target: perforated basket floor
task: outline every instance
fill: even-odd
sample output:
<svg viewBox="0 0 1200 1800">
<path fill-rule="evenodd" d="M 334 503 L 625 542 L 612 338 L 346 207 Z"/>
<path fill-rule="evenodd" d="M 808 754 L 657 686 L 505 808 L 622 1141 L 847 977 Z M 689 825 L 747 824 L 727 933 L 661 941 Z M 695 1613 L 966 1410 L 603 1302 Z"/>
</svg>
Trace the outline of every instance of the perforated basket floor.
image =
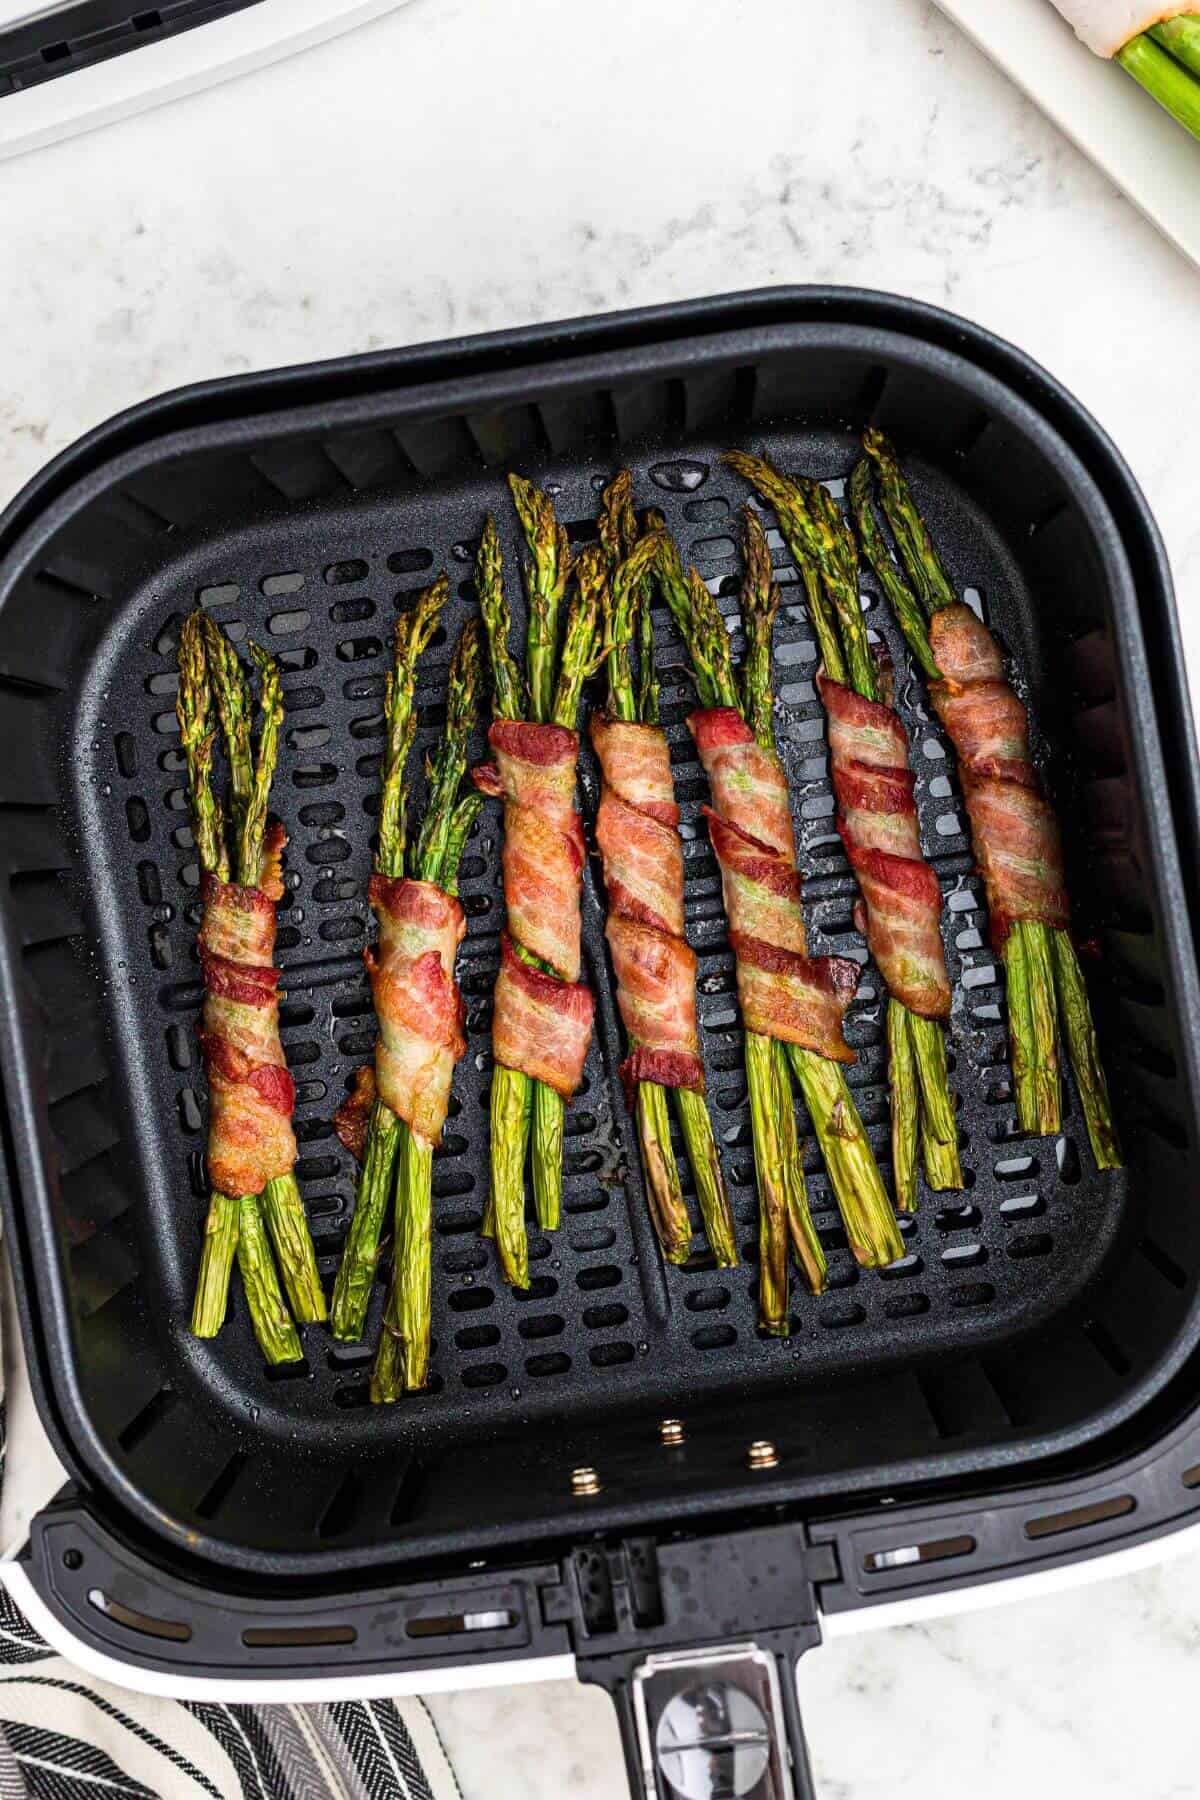
<svg viewBox="0 0 1200 1800">
<path fill-rule="evenodd" d="M 830 1261 L 830 1292 L 814 1301 L 795 1283 L 791 1341 L 774 1343 L 756 1330 L 757 1206 L 740 1032 L 717 868 L 698 811 L 708 792 L 684 720 L 696 702 L 666 609 L 656 616 L 667 724 L 687 845 L 688 934 L 699 953 L 700 1012 L 713 1109 L 746 1263 L 718 1272 L 702 1252 L 683 1271 L 665 1270 L 655 1249 L 614 1070 L 619 1059 L 593 860 L 587 935 L 589 977 L 604 999 L 582 1093 L 568 1110 L 564 1226 L 554 1237 L 533 1232 L 530 1291 L 510 1293 L 478 1231 L 487 1177 L 491 999 L 503 914 L 497 808 L 483 815 L 461 869 L 468 934 L 459 959 L 469 1044 L 435 1166 L 434 1339 L 430 1393 L 405 1408 L 348 1417 L 364 1406 L 387 1274 L 382 1264 L 364 1346 L 342 1347 L 311 1329 L 304 1366 L 260 1368 L 242 1303 L 216 1345 L 189 1354 L 208 1379 L 245 1382 L 263 1429 L 290 1430 L 297 1411 L 328 1443 L 409 1431 L 414 1407 L 432 1423 L 462 1418 L 464 1401 L 500 1412 L 620 1404 L 631 1390 L 697 1394 L 776 1380 L 784 1367 L 814 1380 L 876 1360 L 1001 1334 L 1061 1304 L 1093 1268 L 1118 1221 L 1124 1179 L 1096 1179 L 1072 1101 L 1061 1140 L 1030 1142 L 1016 1133 L 1002 1023 L 1002 975 L 990 950 L 952 763 L 914 680 L 901 679 L 899 701 L 913 738 L 924 843 L 943 884 L 955 1006 L 951 1038 L 968 1191 L 923 1199 L 917 1217 L 903 1222 L 909 1256 L 884 1276 L 857 1270 L 816 1155 L 809 1156 L 810 1198 Z M 287 718 L 275 803 L 288 829 L 287 899 L 279 913 L 283 1043 L 298 1086 L 299 1173 L 326 1275 L 333 1277 L 352 1205 L 353 1171 L 329 1124 L 353 1068 L 371 1056 L 375 1025 L 360 952 L 371 927 L 365 897 L 377 805 L 383 686 L 396 607 L 442 566 L 454 577 L 455 598 L 420 676 L 420 752 L 437 739 L 450 643 L 475 605 L 470 569 L 485 507 L 501 518 L 517 634 L 521 628 L 518 534 L 503 484 L 490 483 L 263 525 L 157 573 L 100 650 L 77 712 L 69 759 L 79 778 L 138 1128 L 151 1183 L 152 1242 L 167 1330 L 185 1316 L 206 1206 L 204 1087 L 196 1041 L 198 885 L 173 707 L 178 620 L 198 598 L 240 641 L 247 632 L 276 649 L 284 665 Z M 792 781 L 814 948 L 864 957 L 849 916 L 855 890 L 834 825 L 823 714 L 814 692 L 815 649 L 790 560 L 771 530 L 785 600 L 777 638 L 781 744 Z M 720 441 L 634 465 L 639 499 L 660 502 L 682 547 L 736 618 L 738 483 L 717 465 Z M 920 489 L 952 567 L 1026 667 L 1036 664 L 1027 599 L 992 532 L 944 479 L 926 477 Z M 881 1162 L 890 1154 L 880 981 L 869 965 L 848 1023 L 859 1061 L 849 1076 Z M 574 542 L 587 538 L 610 461 L 570 466 L 523 458 L 521 467 L 549 486 Z M 784 435 L 771 445 L 782 467 L 819 471 L 846 466 L 843 441 Z M 899 635 L 865 582 L 869 621 L 905 668 Z M 584 768 L 584 816 L 594 816 L 594 770 Z"/>
<path fill-rule="evenodd" d="M 1183 945 L 1162 930 L 1172 851 L 1154 722 L 1123 664 L 1140 653 L 1119 546 L 1081 474 L 995 385 L 899 337 L 821 328 L 805 336 L 624 349 L 557 374 L 492 364 L 403 404 L 364 366 L 330 407 L 272 419 L 266 391 L 175 434 L 166 455 L 136 443 L 43 508 L 0 592 L 0 720 L 11 771 L 0 795 L 26 994 L 25 1068 L 42 1067 L 42 1102 L 32 1095 L 20 1226 L 51 1345 L 47 1379 L 76 1436 L 67 1450 L 145 1520 L 167 1517 L 241 1555 L 381 1556 L 562 1518 L 572 1458 L 604 1462 L 605 1507 L 718 1506 L 745 1485 L 745 1438 L 769 1424 L 798 1493 L 976 1466 L 1085 1435 L 1180 1345 L 1200 1258 L 1189 1211 L 1170 1203 L 1191 1182 L 1191 1098 L 1178 1015 Z M 946 894 L 945 933 L 955 997 L 950 1043 L 967 1190 L 920 1200 L 902 1265 L 881 1274 L 856 1269 L 816 1153 L 808 1154 L 809 1196 L 830 1261 L 830 1291 L 814 1300 L 795 1281 L 788 1341 L 757 1332 L 757 1206 L 733 974 L 715 865 L 698 810 L 707 793 L 684 720 L 695 701 L 669 615 L 655 613 L 662 695 L 686 837 L 688 933 L 699 954 L 700 1009 L 711 1102 L 745 1259 L 735 1271 L 662 1265 L 616 1072 L 623 1051 L 603 936 L 602 881 L 593 853 L 585 893 L 585 949 L 599 1012 L 583 1090 L 568 1111 L 563 1229 L 531 1236 L 532 1287 L 512 1294 L 478 1230 L 486 1189 L 491 996 L 502 920 L 498 809 L 483 814 L 462 866 L 468 933 L 459 959 L 469 1043 L 434 1172 L 433 1353 L 429 1392 L 384 1410 L 366 1403 L 388 1265 L 382 1265 L 362 1348 L 307 1328 L 303 1366 L 264 1369 L 238 1292 L 220 1338 L 200 1345 L 186 1331 L 204 1213 L 205 1090 L 196 1041 L 198 883 L 173 706 L 178 621 L 198 600 L 240 640 L 252 633 L 282 658 L 287 716 L 273 801 L 289 833 L 286 901 L 279 910 L 283 1040 L 298 1091 L 299 1178 L 330 1285 L 352 1208 L 354 1173 L 329 1120 L 375 1033 L 363 963 L 386 668 L 396 607 L 445 566 L 454 595 L 419 681 L 420 751 L 436 739 L 452 639 L 474 608 L 472 558 L 486 508 L 499 517 L 516 635 L 523 627 L 518 532 L 502 477 L 513 466 L 549 488 L 576 544 L 591 536 L 600 487 L 625 462 L 734 621 L 737 605 L 736 511 L 747 495 L 716 459 L 730 445 L 767 449 L 783 467 L 818 474 L 837 495 L 869 418 L 896 434 L 956 586 L 1002 636 L 1039 727 L 1038 754 L 1063 816 L 1078 926 L 1095 945 L 1094 1006 L 1132 1171 L 1097 1177 L 1073 1092 L 1059 1140 L 1017 1134 L 1005 1049 L 1003 975 L 990 948 L 953 765 L 889 615 L 864 577 L 866 619 L 896 660 L 898 704 L 911 733 L 923 841 Z M 813 949 L 864 956 L 850 917 L 854 888 L 835 832 L 813 642 L 791 564 L 767 515 L 783 600 L 777 635 L 778 735 L 792 785 Z M 869 965 L 849 1020 L 855 1092 L 881 1164 L 890 1154 L 881 992 Z M 663 1413 L 688 1417 L 684 1459 L 651 1449 Z M 589 835 L 598 794 L 587 752 L 580 787 Z"/>
</svg>

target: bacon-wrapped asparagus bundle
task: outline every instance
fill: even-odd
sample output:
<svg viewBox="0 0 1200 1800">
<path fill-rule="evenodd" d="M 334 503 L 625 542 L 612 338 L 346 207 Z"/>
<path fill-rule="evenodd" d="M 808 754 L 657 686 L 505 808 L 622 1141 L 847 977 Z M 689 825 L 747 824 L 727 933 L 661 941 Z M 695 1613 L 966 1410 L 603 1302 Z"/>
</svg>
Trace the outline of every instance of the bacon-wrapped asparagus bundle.
<svg viewBox="0 0 1200 1800">
<path fill-rule="evenodd" d="M 391 1284 L 369 1393 L 373 1402 L 389 1403 L 426 1385 L 430 1344 L 431 1292 L 432 1158 L 448 1112 L 454 1068 L 465 1052 L 462 1003 L 454 973 L 456 951 L 465 933 L 465 916 L 457 895 L 458 868 L 466 841 L 483 802 L 474 791 L 460 792 L 466 769 L 468 741 L 477 716 L 481 671 L 480 632 L 474 620 L 463 628 L 449 670 L 446 728 L 431 767 L 424 821 L 415 846 L 404 856 L 409 873 L 400 878 L 377 872 L 371 880 L 371 902 L 380 923 L 378 948 L 366 956 L 380 1029 L 373 1076 L 381 1099 L 402 1123 L 395 1205 L 395 1238 Z"/>
<path fill-rule="evenodd" d="M 938 880 L 922 855 L 905 730 L 885 690 L 889 680 L 871 652 L 859 599 L 857 549 L 834 500 L 819 483 L 787 479 L 765 459 L 731 451 L 725 460 L 772 505 L 802 577 L 822 660 L 816 684 L 827 713 L 838 827 L 861 893 L 855 914 L 889 992 L 888 1029 L 893 1165 L 897 1202 L 903 1212 L 917 1207 L 917 1150 L 922 1152 L 928 1185 L 937 1191 L 962 1187 L 954 1107 L 948 1080 L 944 1028 L 950 1012 L 951 994 L 940 930 L 942 899 Z M 747 532 L 761 540 L 757 552 L 769 571 L 769 554 L 758 521 L 747 515 Z"/>
<path fill-rule="evenodd" d="M 447 1062 L 452 1073 L 454 1041 L 441 1022 L 435 1026 L 424 1014 L 437 1004 L 429 990 L 439 987 L 431 963 L 424 965 L 425 995 L 405 997 L 402 985 L 388 979 L 407 948 L 411 928 L 405 913 L 420 912 L 420 894 L 411 893 L 404 881 L 407 840 L 407 766 L 416 732 L 415 689 L 417 664 L 432 636 L 449 591 L 443 574 L 395 620 L 393 666 L 387 678 L 379 833 L 369 899 L 380 925 L 380 949 L 366 953 L 380 1027 L 373 1085 L 362 1083 L 334 1119 L 343 1141 L 359 1149 L 361 1166 L 354 1211 L 337 1276 L 331 1310 L 332 1334 L 341 1341 L 357 1341 L 362 1336 L 396 1169 L 409 1138 L 409 1111 L 416 1115 L 427 1047 L 424 1032 L 428 1023 L 438 1041 L 434 1067 L 448 1088 Z M 419 946 L 440 957 L 446 928 Z M 412 920 L 411 935 L 420 938 L 425 927 Z M 452 983 L 454 940 L 450 948 L 448 976 Z"/>
<path fill-rule="evenodd" d="M 656 572 L 687 647 L 702 709 L 688 721 L 711 784 L 714 806 L 706 810 L 722 881 L 746 1037 L 746 1067 L 761 1209 L 760 1322 L 773 1335 L 787 1335 L 787 1252 L 789 1239 L 812 1292 L 823 1290 L 825 1258 L 811 1221 L 798 1150 L 787 1062 L 799 1079 L 855 1259 L 866 1266 L 882 1266 L 904 1256 L 902 1241 L 841 1065 L 855 1060 L 841 1028 L 858 977 L 857 966 L 843 959 L 808 957 L 787 783 L 774 746 L 769 650 L 779 592 L 772 582 L 762 587 L 751 569 L 742 593 L 749 645 L 741 693 L 734 678 L 725 624 L 704 583 L 693 569 L 685 577 L 676 546 L 664 537 Z"/>
<path fill-rule="evenodd" d="M 503 1274 L 516 1287 L 529 1286 L 528 1249 L 524 1218 L 524 1165 L 532 1134 L 532 1172 L 538 1220 L 544 1229 L 558 1228 L 561 1204 L 564 1105 L 579 1085 L 591 1035 L 594 999 L 582 982 L 580 897 L 584 857 L 582 829 L 574 801 L 579 739 L 575 729 L 582 684 L 602 660 L 600 612 L 595 595 L 577 588 L 560 634 L 559 613 L 569 576 L 566 540 L 549 497 L 514 475 L 510 481 L 534 559 L 527 578 L 529 617 L 527 648 L 529 717 L 525 717 L 525 683 L 508 647 L 509 613 L 503 592 L 501 551 L 493 518 L 486 518 L 475 573 L 492 665 L 495 716 L 487 738 L 495 760 L 471 772 L 481 792 L 504 800 L 503 870 L 507 920 L 493 1010 L 494 1067 L 491 1094 L 491 1191 L 484 1217 L 484 1234 L 494 1236 Z"/>
<path fill-rule="evenodd" d="M 1082 972 L 1069 933 L 1069 909 L 1058 824 L 1031 760 L 1028 713 L 1005 676 L 1002 656 L 990 632 L 954 592 L 887 439 L 874 429 L 863 436 L 868 457 L 853 471 L 850 496 L 860 538 L 919 661 L 933 673 L 929 696 L 955 748 L 975 849 L 987 893 L 993 943 L 1004 958 L 1007 974 L 1009 1031 L 1019 1124 L 1026 1133 L 1056 1134 L 1061 1122 L 1059 1019 L 1077 1082 L 1093 1153 L 1100 1170 L 1120 1166 L 1120 1155 Z M 884 513 L 900 552 L 906 583 L 891 557 L 873 506 L 871 464 L 878 472 Z"/>
<path fill-rule="evenodd" d="M 684 935 L 684 865 L 667 738 L 658 721 L 658 684 L 651 639 L 644 634 L 649 602 L 647 574 L 660 549 L 654 533 L 640 538 L 626 470 L 604 492 L 600 523 L 601 549 L 589 548 L 580 556 L 579 581 L 597 586 L 606 616 L 608 699 L 606 713 L 593 713 L 588 727 L 604 778 L 595 831 L 603 859 L 608 905 L 606 932 L 617 981 L 617 1000 L 631 1050 L 621 1069 L 629 1103 L 636 1117 L 652 1217 L 667 1261 L 682 1264 L 690 1254 L 692 1230 L 670 1134 L 667 1093 L 671 1091 L 693 1173 L 704 1227 L 718 1266 L 731 1267 L 738 1262 L 733 1222 L 706 1102 L 696 1014 L 696 958 Z M 631 652 L 635 637 L 640 638 L 640 681 L 635 685 Z"/>
<path fill-rule="evenodd" d="M 208 1163 L 212 1191 L 192 1320 L 194 1335 L 212 1337 L 224 1322 L 233 1257 L 236 1251 L 256 1337 L 270 1362 L 298 1360 L 303 1352 L 279 1283 L 268 1240 L 269 1231 L 295 1316 L 308 1323 L 325 1317 L 325 1304 L 309 1230 L 293 1171 L 297 1148 L 291 1124 L 295 1090 L 287 1069 L 278 1029 L 278 973 L 274 966 L 275 907 L 284 890 L 281 877 L 282 829 L 266 819 L 282 711 L 278 667 L 254 643 L 249 646 L 260 675 L 260 731 L 254 749 L 251 692 L 233 646 L 213 620 L 197 612 L 183 622 L 177 709 L 188 770 L 194 836 L 201 868 L 203 913 L 199 944 L 205 992 L 201 1039 L 210 1092 Z M 236 853 L 233 868 L 225 840 L 225 809 L 213 791 L 211 702 L 215 696 L 230 766 L 230 813 Z"/>
</svg>

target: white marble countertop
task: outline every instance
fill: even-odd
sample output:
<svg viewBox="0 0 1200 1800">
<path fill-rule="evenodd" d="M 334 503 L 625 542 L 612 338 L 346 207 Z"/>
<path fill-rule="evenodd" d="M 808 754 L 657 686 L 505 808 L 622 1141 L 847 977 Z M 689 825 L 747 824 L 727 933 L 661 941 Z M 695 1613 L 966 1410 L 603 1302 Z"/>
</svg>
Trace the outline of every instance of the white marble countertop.
<svg viewBox="0 0 1200 1800">
<path fill-rule="evenodd" d="M 147 395 L 198 378 L 495 327 L 776 282 L 833 281 L 885 287 L 951 306 L 1023 345 L 1078 393 L 1118 441 L 1151 499 L 1173 559 L 1195 679 L 1200 677 L 1200 508 L 1180 403 L 1200 390 L 1200 278 L 923 0 L 861 1 L 595 0 L 416 0 L 343 40 L 227 87 L 5 166 L 0 296 L 0 498 L 86 428 Z M 801 1679 L 823 1800 L 940 1800 L 969 1788 L 981 1800 L 1022 1788 L 1102 1799 L 1182 1800 L 1196 1791 L 1191 1719 L 1200 1610 L 1200 1558 L 1059 1597 L 833 1644 L 807 1659 Z M 624 1792 L 614 1727 L 600 1695 L 561 1685 L 433 1701 L 468 1800 L 613 1800 Z M 36 1497 L 19 1483 L 24 1408 L 15 1403 L 4 1542 Z"/>
</svg>

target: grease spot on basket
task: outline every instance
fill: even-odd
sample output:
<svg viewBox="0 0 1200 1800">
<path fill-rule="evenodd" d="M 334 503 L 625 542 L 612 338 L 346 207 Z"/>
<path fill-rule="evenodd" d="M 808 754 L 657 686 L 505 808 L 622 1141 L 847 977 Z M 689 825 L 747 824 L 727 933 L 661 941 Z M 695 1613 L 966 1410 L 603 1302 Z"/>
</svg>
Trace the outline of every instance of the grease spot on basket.
<svg viewBox="0 0 1200 1800">
<path fill-rule="evenodd" d="M 706 464 L 684 459 L 654 464 L 649 471 L 651 480 L 659 487 L 670 492 L 692 492 L 706 481 L 709 470 Z"/>
</svg>

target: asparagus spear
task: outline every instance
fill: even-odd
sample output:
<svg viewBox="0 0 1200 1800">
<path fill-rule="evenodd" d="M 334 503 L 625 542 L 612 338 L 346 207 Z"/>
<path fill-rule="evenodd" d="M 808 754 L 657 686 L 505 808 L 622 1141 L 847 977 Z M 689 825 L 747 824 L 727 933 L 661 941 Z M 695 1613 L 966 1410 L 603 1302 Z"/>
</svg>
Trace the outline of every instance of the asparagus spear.
<svg viewBox="0 0 1200 1800">
<path fill-rule="evenodd" d="M 608 642 L 608 712 L 612 718 L 647 724 L 657 723 L 658 697 L 652 634 L 648 641 L 642 623 L 649 615 L 649 573 L 660 551 L 656 533 L 640 537 L 632 503 L 630 471 L 622 471 L 602 495 L 600 535 L 609 578 L 603 588 Z M 636 1116 L 651 1212 L 666 1259 L 679 1264 L 689 1256 L 692 1231 L 670 1135 L 666 1090 L 654 1082 L 641 1081 L 636 1095 Z M 705 1232 L 719 1267 L 733 1267 L 737 1261 L 734 1227 L 711 1121 L 703 1094 L 677 1087 L 671 1091 L 693 1174 Z M 631 649 L 636 635 L 639 645 L 639 677 L 636 684 Z"/>
<path fill-rule="evenodd" d="M 303 1323 L 321 1322 L 326 1318 L 326 1304 L 309 1227 L 296 1176 L 291 1172 L 269 1180 L 259 1200 L 283 1278 L 294 1317 Z M 253 870 L 253 885 L 261 885 L 264 875 L 264 842 L 268 816 L 269 793 L 277 758 L 279 728 L 283 718 L 281 679 L 277 662 L 251 640 L 247 645 L 260 676 L 260 728 L 249 793 L 238 826 L 238 859 L 243 881 L 248 881 Z"/>
<path fill-rule="evenodd" d="M 448 581 L 443 573 L 395 621 L 393 666 L 388 675 L 385 696 L 386 739 L 381 768 L 382 787 L 375 869 L 382 875 L 397 879 L 405 873 L 407 826 L 407 766 L 416 732 L 415 689 L 417 664 L 431 638 L 448 595 Z M 357 1341 L 362 1335 L 379 1255 L 381 1235 L 399 1154 L 408 1136 L 407 1127 L 384 1101 L 377 1096 L 369 1118 L 354 1211 L 334 1289 L 330 1318 L 334 1337 L 342 1341 Z"/>
<path fill-rule="evenodd" d="M 201 868 L 226 882 L 229 878 L 229 859 L 224 837 L 220 803 L 212 788 L 212 760 L 211 689 L 208 681 L 201 616 L 193 613 L 183 622 L 179 650 L 180 680 L 176 707 L 181 733 L 181 741 L 187 764 L 193 835 Z M 211 1191 L 191 1325 L 194 1336 L 205 1338 L 215 1336 L 226 1317 L 229 1285 L 238 1240 L 239 1200 L 215 1190 Z"/>
<path fill-rule="evenodd" d="M 429 1356 L 431 1301 L 432 1145 L 417 1131 L 406 1131 L 396 1192 L 396 1228 L 392 1275 L 381 1338 L 370 1387 L 371 1400 L 386 1404 L 426 1385 Z M 468 742 L 477 717 L 482 677 L 481 641 L 478 623 L 470 620 L 461 633 L 449 669 L 446 727 L 429 772 L 429 790 L 424 818 L 412 858 L 414 878 L 436 884 L 451 895 L 457 893 L 459 863 L 466 839 L 484 801 L 478 793 L 459 794 L 466 770 Z"/>
<path fill-rule="evenodd" d="M 781 1042 L 753 1032 L 745 1032 L 745 1061 L 760 1208 L 760 1325 L 769 1335 L 788 1335 L 788 1253 L 790 1244 L 813 1294 L 825 1289 L 827 1262 L 809 1210 L 793 1112 L 786 1049 Z M 685 574 L 676 545 L 664 535 L 655 568 L 664 597 L 686 645 L 701 707 L 728 706 L 744 710 L 734 675 L 725 624 L 709 592 L 694 569 Z M 756 695 L 755 714 L 762 720 L 764 710 Z M 858 1119 L 846 1089 L 849 1113 Z"/>
<path fill-rule="evenodd" d="M 533 1084 L 523 1072 L 497 1064 L 493 1071 L 490 1096 L 491 1183 L 483 1221 L 484 1235 L 494 1236 L 504 1276 L 513 1286 L 528 1287 L 528 1253 L 524 1222 L 524 1172 L 533 1106 Z M 493 712 L 498 719 L 522 719 L 526 704 L 524 679 L 509 646 L 511 616 L 503 588 L 502 554 L 494 518 L 487 514 L 477 556 L 475 578 L 488 645 L 493 691 Z"/>
<path fill-rule="evenodd" d="M 1025 1132 L 1054 1135 L 1061 1125 L 1061 1092 L 1058 1029 L 1061 1025 L 1079 1092 L 1093 1154 L 1099 1170 L 1120 1167 L 1121 1159 L 1086 990 L 1068 931 L 1021 919 L 1010 928 L 1004 947 L 1008 997 L 1008 1024 L 1019 1123 Z M 906 576 L 919 600 L 896 612 L 904 633 L 923 666 L 935 666 L 925 616 L 956 602 L 956 595 L 902 473 L 893 447 L 882 433 L 869 429 L 864 435 L 864 449 L 878 475 L 884 514 L 897 544 Z M 880 555 L 893 590 L 901 578 L 891 561 L 871 510 L 870 476 L 859 467 L 851 481 L 852 498 L 870 556 Z"/>
<path fill-rule="evenodd" d="M 179 649 L 180 679 L 177 710 L 188 771 L 194 837 L 201 869 L 226 883 L 232 873 L 224 830 L 224 810 L 212 787 L 212 700 L 215 687 L 219 710 L 228 711 L 235 734 L 237 757 L 230 751 L 231 781 L 236 811 L 261 798 L 262 818 L 257 845 L 242 834 L 238 879 L 256 885 L 261 877 L 261 849 L 267 793 L 273 773 L 275 746 L 274 729 L 266 729 L 258 770 L 254 770 L 250 731 L 251 697 L 234 650 L 216 624 L 197 612 L 184 620 Z M 300 1359 L 302 1350 L 279 1285 L 278 1276 L 265 1238 L 258 1196 L 228 1196 L 212 1190 L 190 1328 L 197 1337 L 214 1337 L 225 1320 L 233 1259 L 237 1256 L 254 1331 L 264 1355 L 273 1363 Z M 272 714 L 277 703 L 269 688 L 265 697 Z"/>
<path fill-rule="evenodd" d="M 880 699 L 878 675 L 859 599 L 857 549 L 835 501 L 818 482 L 787 479 L 765 459 L 730 451 L 724 459 L 773 506 L 787 544 L 805 579 L 806 593 L 826 673 L 871 701 Z M 953 1102 L 949 1091 L 944 1034 L 940 1025 L 915 1013 L 894 998 L 889 1003 L 888 1036 L 893 1129 L 893 1172 L 899 1210 L 912 1212 L 917 1204 L 916 1147 L 911 1130 L 915 1120 L 930 1185 L 940 1190 L 962 1187 Z M 748 512 L 747 531 L 761 536 L 761 524 Z M 832 608 L 817 594 L 822 585 Z M 764 539 L 761 552 L 770 562 Z"/>
<path fill-rule="evenodd" d="M 576 726 L 580 691 L 589 672 L 590 630 L 599 623 L 594 595 L 581 606 L 578 594 L 570 609 L 559 668 L 559 618 L 572 566 L 567 535 L 557 520 L 551 498 L 515 473 L 508 480 L 531 557 L 525 572 L 528 609 L 527 662 L 531 718 L 536 722 Z M 561 1219 L 562 1173 L 565 1104 L 561 1096 L 545 1082 L 534 1082 L 532 1109 L 532 1167 L 535 1207 L 539 1224 L 543 1230 L 557 1230 Z"/>
<path fill-rule="evenodd" d="M 551 498 L 515 472 L 507 478 L 531 557 L 525 571 L 528 609 L 527 658 L 531 719 L 540 722 L 549 722 L 554 702 L 559 644 L 559 618 L 572 566 L 566 530 L 558 523 Z"/>
</svg>

